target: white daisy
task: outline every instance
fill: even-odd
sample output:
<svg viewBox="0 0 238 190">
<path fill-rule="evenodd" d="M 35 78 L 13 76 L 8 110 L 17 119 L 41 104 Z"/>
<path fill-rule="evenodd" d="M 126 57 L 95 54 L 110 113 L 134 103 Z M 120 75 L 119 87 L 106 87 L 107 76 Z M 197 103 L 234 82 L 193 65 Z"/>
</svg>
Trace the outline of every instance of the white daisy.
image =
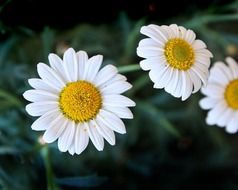
<svg viewBox="0 0 238 190">
<path fill-rule="evenodd" d="M 227 66 L 222 62 L 216 62 L 212 68 L 211 68 L 207 86 L 201 89 L 201 92 L 208 97 L 206 97 L 200 100 L 199 104 L 203 109 L 210 110 L 207 115 L 206 122 L 209 125 L 217 125 L 221 127 L 226 127 L 226 131 L 230 133 L 235 133 L 238 129 L 238 66 L 236 61 L 230 57 L 226 58 Z"/>
<path fill-rule="evenodd" d="M 143 70 L 150 70 L 149 75 L 154 84 L 154 88 L 165 88 L 165 91 L 171 94 L 175 97 L 182 97 L 182 101 L 186 99 L 193 93 L 197 92 L 201 88 L 202 84 L 206 84 L 209 72 L 208 69 L 210 65 L 210 59 L 212 56 L 211 52 L 206 49 L 205 43 L 200 40 L 196 40 L 196 35 L 192 30 L 188 30 L 181 26 L 174 24 L 167 26 L 165 25 L 159 26 L 152 24 L 147 26 L 143 26 L 140 31 L 143 34 L 149 37 L 140 41 L 137 50 L 137 55 L 145 59 L 140 62 L 140 65 Z"/>
<path fill-rule="evenodd" d="M 103 57 L 99 55 L 94 56 L 89 59 L 87 53 L 83 51 L 75 52 L 71 47 L 64 53 L 63 60 L 54 54 L 49 54 L 50 67 L 43 63 L 37 64 L 37 69 L 40 79 L 37 78 L 29 79 L 29 85 L 35 89 L 26 91 L 23 95 L 26 100 L 33 102 L 26 106 L 26 110 L 30 116 L 41 116 L 31 126 L 33 130 L 40 131 L 44 131 L 43 140 L 47 143 L 52 143 L 58 139 L 58 149 L 63 152 L 69 151 L 70 154 L 80 154 L 87 146 L 90 138 L 95 147 L 100 151 L 104 149 L 104 137 L 111 145 L 115 145 L 115 136 L 114 131 L 122 134 L 127 133 L 124 124 L 120 118 L 131 119 L 134 117 L 128 107 L 135 106 L 134 102 L 121 94 L 133 86 L 126 81 L 126 77 L 118 73 L 117 68 L 112 65 L 108 65 L 99 70 Z"/>
</svg>

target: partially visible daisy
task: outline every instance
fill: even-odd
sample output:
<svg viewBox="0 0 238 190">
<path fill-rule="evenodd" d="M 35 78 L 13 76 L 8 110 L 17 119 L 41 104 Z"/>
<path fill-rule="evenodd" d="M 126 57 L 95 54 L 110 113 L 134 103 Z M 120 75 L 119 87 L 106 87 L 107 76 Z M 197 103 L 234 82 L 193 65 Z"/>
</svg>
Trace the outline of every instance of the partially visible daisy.
<svg viewBox="0 0 238 190">
<path fill-rule="evenodd" d="M 233 58 L 229 57 L 225 61 L 229 64 L 227 65 L 222 62 L 216 62 L 212 68 L 211 67 L 210 75 L 207 86 L 201 89 L 201 91 L 206 97 L 200 100 L 199 105 L 204 109 L 209 110 L 206 120 L 207 125 L 217 125 L 221 127 L 226 127 L 226 131 L 230 133 L 235 133 L 238 129 L 238 64 Z"/>
<path fill-rule="evenodd" d="M 188 30 L 181 26 L 174 24 L 167 26 L 165 25 L 159 26 L 152 24 L 147 26 L 143 26 L 140 31 L 143 34 L 149 37 L 140 41 L 137 50 L 137 55 L 145 59 L 140 62 L 140 65 L 143 70 L 150 70 L 149 75 L 154 84 L 154 88 L 164 88 L 166 92 L 170 93 L 175 97 L 182 98 L 182 100 L 186 100 L 192 93 L 196 93 L 201 87 L 202 83 L 206 85 L 209 73 L 208 69 L 210 65 L 210 59 L 212 56 L 211 52 L 206 49 L 206 45 L 203 41 L 196 39 L 196 35 L 192 30 Z"/>
<path fill-rule="evenodd" d="M 114 131 L 122 134 L 126 133 L 125 125 L 120 118 L 132 119 L 133 115 L 128 107 L 135 106 L 134 102 L 121 94 L 133 86 L 126 81 L 126 77 L 118 73 L 117 68 L 112 65 L 107 65 L 100 70 L 103 57 L 99 55 L 88 58 L 87 52 L 81 51 L 76 53 L 71 47 L 64 53 L 63 60 L 54 54 L 49 54 L 50 67 L 42 62 L 37 65 L 37 70 L 40 78 L 29 79 L 29 84 L 35 89 L 27 91 L 23 94 L 24 98 L 32 102 L 26 106 L 26 110 L 30 116 L 40 116 L 31 126 L 32 129 L 38 131 L 44 131 L 43 140 L 47 143 L 52 143 L 58 139 L 58 149 L 63 152 L 69 151 L 70 154 L 80 154 L 87 146 L 90 138 L 95 147 L 100 151 L 104 149 L 104 137 L 111 145 L 115 145 L 115 136 Z"/>
</svg>

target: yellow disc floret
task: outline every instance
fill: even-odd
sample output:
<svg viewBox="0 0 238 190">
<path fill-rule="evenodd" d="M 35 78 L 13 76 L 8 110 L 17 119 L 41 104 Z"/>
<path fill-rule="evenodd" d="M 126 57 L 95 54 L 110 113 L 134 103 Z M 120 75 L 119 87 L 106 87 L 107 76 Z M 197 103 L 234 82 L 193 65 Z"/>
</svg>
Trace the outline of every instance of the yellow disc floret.
<svg viewBox="0 0 238 190">
<path fill-rule="evenodd" d="M 232 108 L 234 109 L 238 109 L 238 79 L 231 81 L 227 86 L 225 92 L 225 94 L 224 95 L 228 105 Z"/>
<path fill-rule="evenodd" d="M 100 109 L 102 105 L 102 99 L 101 95 L 99 91 L 94 85 L 89 82 L 82 80 L 80 81 L 68 83 L 66 87 L 61 91 L 59 101 L 59 105 L 60 109 L 65 116 L 71 120 L 75 121 L 76 122 L 85 122 L 90 120 L 91 119 L 95 118 Z"/>
<path fill-rule="evenodd" d="M 164 54 L 167 60 L 167 61 L 170 65 L 170 66 L 180 70 L 187 70 L 193 65 L 195 57 L 194 54 L 194 50 L 190 44 L 186 41 L 182 39 L 178 38 L 173 38 L 169 40 L 168 40 L 165 45 L 165 49 Z"/>
</svg>

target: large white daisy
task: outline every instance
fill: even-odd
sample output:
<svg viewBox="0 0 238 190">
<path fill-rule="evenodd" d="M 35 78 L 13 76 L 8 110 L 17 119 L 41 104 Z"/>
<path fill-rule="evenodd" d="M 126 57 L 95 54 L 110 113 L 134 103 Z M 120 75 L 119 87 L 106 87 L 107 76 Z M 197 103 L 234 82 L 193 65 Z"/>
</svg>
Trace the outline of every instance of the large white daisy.
<svg viewBox="0 0 238 190">
<path fill-rule="evenodd" d="M 40 116 L 31 126 L 33 130 L 41 131 L 45 131 L 43 136 L 44 142 L 51 143 L 58 139 L 58 149 L 63 152 L 69 151 L 70 154 L 80 154 L 87 146 L 90 138 L 95 147 L 100 151 L 104 149 L 104 137 L 111 145 L 115 145 L 115 136 L 114 131 L 122 134 L 127 133 L 124 124 L 120 118 L 130 119 L 134 117 L 128 107 L 135 106 L 134 102 L 121 94 L 133 86 L 126 81 L 126 77 L 118 73 L 117 68 L 112 65 L 108 65 L 99 70 L 102 63 L 103 56 L 99 55 L 94 56 L 89 59 L 87 53 L 83 51 L 75 52 L 71 47 L 64 53 L 63 60 L 54 54 L 49 54 L 50 67 L 43 63 L 37 64 L 37 69 L 40 79 L 36 78 L 29 79 L 29 85 L 35 89 L 26 91 L 23 95 L 26 100 L 33 102 L 26 106 L 26 110 L 30 116 Z"/>
<path fill-rule="evenodd" d="M 208 75 L 209 74 L 208 69 L 210 65 L 210 59 L 212 56 L 211 52 L 206 49 L 205 43 L 200 40 L 196 40 L 196 35 L 192 30 L 188 30 L 181 26 L 174 24 L 167 26 L 165 25 L 159 26 L 152 24 L 141 28 L 140 32 L 150 38 L 140 40 L 137 50 L 137 55 L 145 59 L 140 62 L 140 65 L 143 70 L 150 70 L 149 75 L 154 84 L 154 88 L 164 88 L 166 92 L 170 93 L 175 97 L 182 97 L 182 100 L 187 99 L 191 94 L 196 92 L 200 89 L 202 85 L 207 83 Z"/>
<path fill-rule="evenodd" d="M 206 122 L 209 125 L 217 125 L 221 127 L 226 127 L 226 131 L 230 133 L 235 133 L 238 129 L 238 66 L 236 62 L 233 58 L 229 57 L 225 59 L 229 66 L 222 62 L 216 62 L 212 68 L 211 67 L 210 75 L 207 86 L 201 89 L 201 91 L 206 97 L 200 100 L 199 104 L 203 109 L 210 110 L 207 115 Z"/>
</svg>

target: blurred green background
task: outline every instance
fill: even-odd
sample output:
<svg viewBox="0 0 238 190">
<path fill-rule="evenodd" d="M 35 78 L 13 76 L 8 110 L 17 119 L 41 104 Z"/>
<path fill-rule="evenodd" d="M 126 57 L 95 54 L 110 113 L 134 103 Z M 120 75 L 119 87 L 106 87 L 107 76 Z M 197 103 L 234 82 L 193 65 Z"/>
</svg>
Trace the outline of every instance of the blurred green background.
<svg viewBox="0 0 238 190">
<path fill-rule="evenodd" d="M 139 32 L 141 26 L 152 23 L 157 24 L 167 24 L 176 23 L 192 29 L 196 32 L 198 38 L 206 42 L 208 48 L 214 55 L 213 61 L 222 60 L 227 56 L 232 56 L 238 60 L 238 1 L 185 1 L 145 1 L 90 1 L 84 2 L 70 1 L 60 2 L 54 1 L 9 0 L 0 2 L 0 189 L 7 190 L 25 190 L 103 189 L 128 189 L 199 190 L 233 190 L 238 189 L 238 139 L 237 134 L 231 135 L 226 133 L 224 129 L 213 126 L 207 126 L 205 122 L 206 112 L 199 109 L 198 102 L 202 96 L 199 92 L 184 102 L 167 94 L 163 90 L 153 89 L 153 85 L 148 77 L 148 73 L 137 69 L 140 59 L 136 54 L 136 48 L 140 39 L 145 38 Z M 38 77 L 35 66 L 39 62 L 48 63 L 47 57 L 49 53 L 54 52 L 61 56 L 68 47 L 72 47 L 76 50 L 86 50 L 90 56 L 97 54 L 104 54 L 104 64 L 115 64 L 134 86 L 126 95 L 137 102 L 137 106 L 132 109 L 134 116 L 134 120 L 125 120 L 127 131 L 126 135 L 116 135 L 117 142 L 115 146 L 105 145 L 104 151 L 98 152 L 90 142 L 88 148 L 80 155 L 72 156 L 67 153 L 61 153 L 57 148 L 57 144 L 41 145 L 41 132 L 32 131 L 30 127 L 35 119 L 27 115 L 24 108 L 27 103 L 22 97 L 22 93 L 31 87 L 27 84 L 27 78 Z"/>
</svg>

